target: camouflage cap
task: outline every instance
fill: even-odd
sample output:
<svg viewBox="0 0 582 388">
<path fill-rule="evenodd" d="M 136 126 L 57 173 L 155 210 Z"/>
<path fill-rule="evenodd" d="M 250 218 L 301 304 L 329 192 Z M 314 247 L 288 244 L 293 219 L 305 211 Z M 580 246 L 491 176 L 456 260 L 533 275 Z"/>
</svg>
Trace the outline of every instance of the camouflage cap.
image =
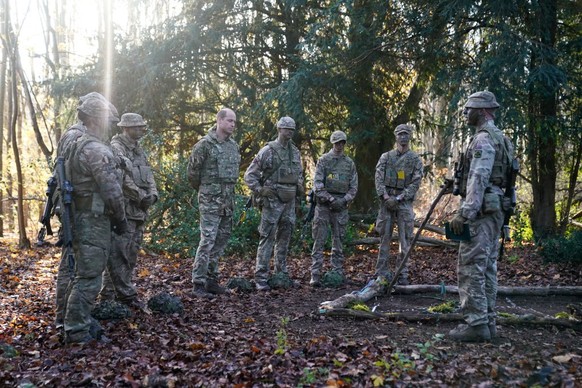
<svg viewBox="0 0 582 388">
<path fill-rule="evenodd" d="M 121 120 L 117 125 L 117 126 L 122 127 L 141 127 L 146 126 L 146 123 L 141 115 L 134 113 L 125 113 L 121 116 Z"/>
<path fill-rule="evenodd" d="M 481 91 L 470 95 L 465 105 L 465 108 L 469 108 L 482 109 L 482 108 L 489 109 L 495 109 L 500 107 L 496 100 L 495 96 L 492 92 L 486 91 Z"/>
<path fill-rule="evenodd" d="M 277 123 L 277 128 L 286 128 L 295 130 L 296 126 L 295 122 L 291 117 L 285 116 L 283 117 L 281 117 Z"/>
<path fill-rule="evenodd" d="M 400 124 L 395 128 L 394 132 L 397 136 L 400 133 L 405 132 L 409 134 L 410 135 L 412 134 L 413 130 L 412 126 L 405 124 Z"/>
<path fill-rule="evenodd" d="M 80 106 L 87 100 L 93 98 L 99 99 L 105 101 L 109 106 L 111 113 L 111 115 L 115 118 L 111 121 L 115 122 L 119 121 L 119 115 L 118 111 L 115 106 L 111 103 L 101 94 L 97 92 L 91 92 L 79 98 L 79 106 Z"/>
<path fill-rule="evenodd" d="M 81 111 L 89 116 L 94 117 L 107 117 L 111 121 L 119 121 L 117 117 L 113 116 L 110 106 L 111 104 L 104 99 L 96 97 L 88 97 L 78 106 L 77 110 Z"/>
<path fill-rule="evenodd" d="M 347 136 L 343 131 L 339 131 L 339 130 L 333 132 L 330 137 L 330 141 L 333 145 L 334 144 L 341 141 L 347 141 Z"/>
</svg>

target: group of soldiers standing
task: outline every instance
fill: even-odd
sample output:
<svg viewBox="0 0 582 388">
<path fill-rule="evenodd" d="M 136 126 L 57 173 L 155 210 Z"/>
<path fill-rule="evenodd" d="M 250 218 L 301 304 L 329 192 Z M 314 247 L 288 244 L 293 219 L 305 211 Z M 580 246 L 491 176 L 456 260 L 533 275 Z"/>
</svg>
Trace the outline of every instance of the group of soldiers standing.
<svg viewBox="0 0 582 388">
<path fill-rule="evenodd" d="M 134 113 L 125 113 L 118 121 L 116 108 L 96 92 L 81 98 L 78 110 L 79 121 L 64 134 L 59 144 L 58 155 L 64 158 L 68 178 L 73 185 L 73 242 L 71 247 L 64 247 L 57 285 L 57 324 L 63 325 L 67 342 L 86 342 L 92 338 L 89 331 L 91 309 L 97 297 L 116 300 L 137 307 L 141 306 L 132 278 L 149 208 L 158 198 L 153 175 L 139 141 L 147 129 L 143 117 Z M 459 284 L 462 311 L 466 312 L 467 325 L 451 331 L 451 337 L 460 340 L 488 340 L 495 335 L 496 251 L 502 219 L 501 199 L 503 183 L 492 178 L 494 168 L 506 162 L 500 157 L 503 134 L 493 125 L 494 111 L 499 106 L 491 92 L 479 92 L 469 97 L 465 110 L 468 123 L 477 127 L 476 135 L 469 147 L 462 208 L 450 223 L 455 232 L 469 224 L 473 240 L 461 243 L 459 260 Z M 194 145 L 188 163 L 188 179 L 198 194 L 200 221 L 200 241 L 196 254 L 192 274 L 194 297 L 211 299 L 228 291 L 219 282 L 219 260 L 225 249 L 233 227 L 235 187 L 238 180 L 241 159 L 239 147 L 232 137 L 236 126 L 236 113 L 225 107 L 217 113 L 215 125 Z M 274 273 L 288 276 L 287 259 L 290 241 L 296 222 L 296 207 L 305 197 L 304 176 L 300 152 L 291 140 L 296 130 L 295 120 L 286 116 L 277 121 L 277 138 L 261 148 L 244 174 L 244 179 L 261 214 L 254 280 L 257 291 L 269 291 L 270 261 L 274 256 Z M 396 148 L 381 155 L 376 167 L 375 184 L 380 204 L 376 226 L 381 239 L 375 276 L 392 277 L 391 268 L 399 265 L 390 259 L 390 245 L 395 224 L 398 228 L 400 252 L 397 256 L 402 260 L 410 248 L 414 223 L 413 205 L 423 174 L 423 165 L 419 156 L 410 149 L 411 125 L 401 124 L 395 128 Z M 344 153 L 348 136 L 342 131 L 334 131 L 330 137 L 331 149 L 317 161 L 313 183 L 315 214 L 312 226 L 313 245 L 310 286 L 321 287 L 324 247 L 330 228 L 332 237 L 331 269 L 343 276 L 343 246 L 348 220 L 348 207 L 358 192 L 358 177 L 354 161 Z M 483 200 L 491 192 L 495 192 L 499 206 L 485 210 Z M 109 129 L 114 122 L 124 130 L 109 141 Z M 409 284 L 408 271 L 405 265 L 397 283 Z M 69 265 L 68 257 L 72 248 L 75 267 Z"/>
</svg>

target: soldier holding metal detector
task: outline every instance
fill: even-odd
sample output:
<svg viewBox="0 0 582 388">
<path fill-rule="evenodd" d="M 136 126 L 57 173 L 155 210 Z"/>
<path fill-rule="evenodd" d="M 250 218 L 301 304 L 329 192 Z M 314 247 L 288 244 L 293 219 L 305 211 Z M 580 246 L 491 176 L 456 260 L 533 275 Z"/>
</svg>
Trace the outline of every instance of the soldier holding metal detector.
<svg viewBox="0 0 582 388">
<path fill-rule="evenodd" d="M 331 264 L 332 270 L 343 276 L 343 242 L 347 225 L 349 220 L 348 205 L 356 196 L 358 185 L 358 177 L 354 162 L 343 152 L 348 138 L 343 131 L 334 131 L 331 136 L 332 150 L 325 154 L 318 160 L 313 183 L 316 203 L 314 220 L 312 228 L 312 235 L 314 242 L 311 255 L 312 259 L 310 286 L 320 287 L 321 273 L 323 265 L 323 250 L 328 234 L 328 230 L 331 225 L 332 237 L 332 243 Z"/>
<path fill-rule="evenodd" d="M 511 180 L 517 166 L 514 162 L 514 152 L 512 142 L 494 125 L 495 113 L 499 106 L 493 93 L 486 91 L 470 94 L 463 112 L 469 126 L 475 127 L 476 131 L 458 166 L 454 191 L 462 197 L 459 210 L 450 222 L 450 229 L 457 235 L 470 235 L 460 242 L 458 262 L 458 287 L 462 313 L 466 322 L 450 331 L 449 335 L 455 340 L 469 342 L 487 341 L 496 336 L 495 311 L 497 288 L 497 260 L 499 252 L 498 245 L 504 219 L 504 212 L 509 213 L 515 202 L 505 192 L 510 194 L 513 189 Z"/>
</svg>

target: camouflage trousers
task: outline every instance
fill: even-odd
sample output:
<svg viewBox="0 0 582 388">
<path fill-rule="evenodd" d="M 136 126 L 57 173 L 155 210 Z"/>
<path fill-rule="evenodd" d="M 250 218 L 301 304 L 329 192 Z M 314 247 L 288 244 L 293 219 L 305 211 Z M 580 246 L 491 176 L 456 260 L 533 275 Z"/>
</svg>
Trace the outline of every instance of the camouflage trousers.
<svg viewBox="0 0 582 388">
<path fill-rule="evenodd" d="M 111 233 L 112 239 L 111 250 L 107 264 L 107 267 L 103 274 L 103 286 L 100 293 L 101 300 L 116 299 L 121 302 L 125 303 L 129 303 L 137 298 L 137 291 L 133 282 L 133 278 L 137 262 L 137 257 L 143 241 L 144 221 L 128 219 L 128 232 L 122 235 Z"/>
<path fill-rule="evenodd" d="M 255 271 L 255 281 L 261 283 L 268 280 L 269 271 L 271 258 L 274 252 L 275 265 L 274 269 L 276 274 L 280 272 L 288 273 L 286 263 L 290 241 L 292 236 L 296 221 L 295 206 L 295 200 L 285 203 L 277 199 L 264 200 L 259 228 L 260 239 L 257 251 Z"/>
<path fill-rule="evenodd" d="M 461 306 L 461 311 L 467 323 L 471 326 L 485 324 L 495 319 L 495 311 L 497 291 L 497 261 L 501 228 L 503 223 L 503 212 L 500 210 L 493 214 L 481 216 L 474 220 L 469 222 L 469 226 L 471 237 L 471 241 L 464 241 L 460 242 L 457 270 L 458 274 L 458 289 Z"/>
<path fill-rule="evenodd" d="M 57 327 L 62 327 L 64 323 L 64 319 L 66 308 L 67 296 L 70 290 L 70 286 L 74 273 L 74 255 L 72 247 L 63 247 L 61 254 L 61 258 L 58 269 L 56 283 L 56 288 L 55 292 L 56 296 L 56 310 L 55 323 Z"/>
<path fill-rule="evenodd" d="M 197 250 L 192 273 L 192 280 L 194 284 L 199 284 L 204 285 L 208 278 L 218 279 L 219 275 L 219 265 L 218 261 L 225 249 L 232 230 L 233 220 L 232 215 L 220 215 L 214 214 L 200 213 L 200 242 Z"/>
<path fill-rule="evenodd" d="M 64 327 L 68 339 L 74 342 L 82 339 L 89 335 L 89 328 L 91 320 L 91 311 L 102 284 L 102 274 L 106 266 L 111 244 L 111 233 L 109 217 L 102 215 L 98 215 L 88 212 L 76 212 L 74 219 L 74 235 L 73 246 L 75 261 L 74 277 L 71 282 L 70 291 L 67 296 L 64 320 Z"/>
<path fill-rule="evenodd" d="M 311 255 L 312 259 L 311 272 L 312 276 L 320 276 L 323 265 L 323 253 L 324 247 L 329 231 L 331 225 L 332 246 L 331 257 L 331 269 L 339 273 L 343 274 L 343 264 L 344 260 L 343 247 L 343 242 L 349 217 L 347 208 L 338 211 L 330 209 L 328 205 L 324 204 L 320 205 L 318 204 L 315 209 L 314 218 L 312 228 L 312 236 L 314 241 Z"/>
<path fill-rule="evenodd" d="M 391 275 L 391 267 L 393 271 L 399 267 L 402 260 L 410 248 L 411 242 L 413 238 L 414 220 L 414 213 L 411 201 L 406 201 L 398 204 L 397 210 L 389 210 L 382 202 L 376 222 L 376 229 L 380 236 L 380 241 L 379 252 L 376 264 L 375 276 L 382 276 L 387 277 Z M 399 249 L 398 260 L 394 263 L 389 263 L 391 241 L 395 222 L 398 228 Z M 408 263 L 403 269 L 400 276 L 405 279 L 408 277 Z"/>
</svg>

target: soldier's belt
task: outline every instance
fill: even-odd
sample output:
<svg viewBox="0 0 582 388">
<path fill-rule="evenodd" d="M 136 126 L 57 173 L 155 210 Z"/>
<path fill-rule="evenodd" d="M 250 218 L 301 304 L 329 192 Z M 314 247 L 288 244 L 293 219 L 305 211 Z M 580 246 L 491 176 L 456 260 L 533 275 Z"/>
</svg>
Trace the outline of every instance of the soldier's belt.
<svg viewBox="0 0 582 388">
<path fill-rule="evenodd" d="M 400 194 L 404 191 L 404 189 L 392 188 L 386 187 L 386 193 L 391 196 L 396 196 Z"/>
</svg>

